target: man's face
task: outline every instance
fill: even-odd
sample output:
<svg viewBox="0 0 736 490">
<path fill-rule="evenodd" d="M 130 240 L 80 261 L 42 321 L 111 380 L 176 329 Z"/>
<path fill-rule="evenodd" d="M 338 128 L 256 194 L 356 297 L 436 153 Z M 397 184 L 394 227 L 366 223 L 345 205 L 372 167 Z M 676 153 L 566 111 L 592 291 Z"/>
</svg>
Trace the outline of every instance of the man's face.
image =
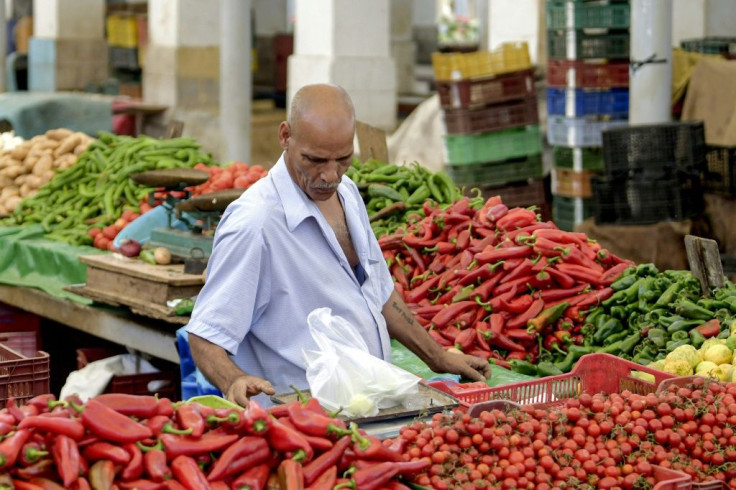
<svg viewBox="0 0 736 490">
<path fill-rule="evenodd" d="M 314 201 L 324 201 L 330 198 L 336 191 L 342 177 L 351 163 L 353 155 L 353 126 L 344 127 L 318 128 L 305 124 L 301 124 L 297 135 L 293 135 L 288 123 L 282 123 L 280 130 L 280 136 L 282 147 L 286 150 L 285 162 L 291 177 L 304 192 Z"/>
</svg>

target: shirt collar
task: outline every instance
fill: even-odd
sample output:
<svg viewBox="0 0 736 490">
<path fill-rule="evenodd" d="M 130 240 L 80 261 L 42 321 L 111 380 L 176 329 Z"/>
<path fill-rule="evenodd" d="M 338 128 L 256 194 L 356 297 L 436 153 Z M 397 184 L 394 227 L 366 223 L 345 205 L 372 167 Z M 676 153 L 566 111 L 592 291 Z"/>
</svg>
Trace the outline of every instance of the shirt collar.
<svg viewBox="0 0 736 490">
<path fill-rule="evenodd" d="M 317 217 L 318 208 L 316 206 L 307 195 L 294 181 L 289 173 L 284 160 L 283 152 L 278 161 L 269 172 L 272 178 L 283 207 L 288 228 L 291 232 L 303 221 L 310 217 Z M 343 202 L 346 202 L 345 182 L 342 182 L 338 187 L 337 191 Z"/>
</svg>

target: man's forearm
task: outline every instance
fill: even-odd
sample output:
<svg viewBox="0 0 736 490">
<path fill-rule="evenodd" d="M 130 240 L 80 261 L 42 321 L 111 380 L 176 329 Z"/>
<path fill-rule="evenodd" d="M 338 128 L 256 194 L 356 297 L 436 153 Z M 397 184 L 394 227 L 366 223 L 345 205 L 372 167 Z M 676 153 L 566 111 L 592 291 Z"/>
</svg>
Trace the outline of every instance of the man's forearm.
<svg viewBox="0 0 736 490">
<path fill-rule="evenodd" d="M 398 293 L 394 291 L 388 301 L 384 306 L 382 312 L 385 318 L 390 336 L 400 342 L 431 367 L 436 359 L 442 354 L 442 348 L 425 330 L 419 323 Z"/>
<path fill-rule="evenodd" d="M 226 351 L 221 347 L 193 334 L 189 334 L 189 344 L 193 360 L 199 369 L 209 381 L 224 393 L 226 393 L 228 389 L 237 378 L 247 375 L 230 358 Z"/>
</svg>

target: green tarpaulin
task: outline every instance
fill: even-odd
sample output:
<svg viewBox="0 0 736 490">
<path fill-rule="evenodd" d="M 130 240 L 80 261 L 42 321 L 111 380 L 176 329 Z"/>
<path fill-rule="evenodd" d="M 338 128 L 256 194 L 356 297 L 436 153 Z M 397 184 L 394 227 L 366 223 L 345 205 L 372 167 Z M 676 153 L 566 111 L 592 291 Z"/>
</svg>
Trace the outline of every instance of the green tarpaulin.
<svg viewBox="0 0 736 490">
<path fill-rule="evenodd" d="M 64 290 L 65 285 L 85 283 L 87 266 L 78 261 L 79 256 L 106 252 L 91 247 L 67 245 L 61 242 L 43 239 L 44 232 L 40 224 L 26 227 L 0 227 L 0 284 L 37 288 L 53 296 L 68 299 L 84 304 L 91 304 L 90 300 Z"/>
</svg>

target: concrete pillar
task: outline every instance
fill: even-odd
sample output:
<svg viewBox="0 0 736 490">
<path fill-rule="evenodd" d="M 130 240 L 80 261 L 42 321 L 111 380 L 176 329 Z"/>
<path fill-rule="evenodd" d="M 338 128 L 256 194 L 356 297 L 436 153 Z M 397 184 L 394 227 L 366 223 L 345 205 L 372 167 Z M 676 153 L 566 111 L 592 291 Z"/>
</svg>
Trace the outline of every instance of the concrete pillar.
<svg viewBox="0 0 736 490">
<path fill-rule="evenodd" d="M 544 24 L 545 6 L 545 0 L 489 0 L 487 11 L 488 17 L 488 48 L 493 49 L 505 42 L 526 41 L 528 45 L 532 64 L 542 64 L 546 62 L 546 29 Z"/>
<path fill-rule="evenodd" d="M 8 50 L 7 43 L 8 38 L 7 33 L 6 4 L 1 0 L 0 1 L 0 74 L 0 92 L 6 92 L 5 62 Z"/>
<path fill-rule="evenodd" d="M 105 0 L 33 0 L 34 34 L 29 43 L 29 89 L 33 91 L 50 91 L 83 89 L 88 83 L 100 83 L 108 78 L 108 52 L 105 37 Z"/>
<path fill-rule="evenodd" d="M 653 124 L 671 121 L 672 65 L 672 4 L 670 0 L 632 0 L 631 4 L 630 53 L 631 64 L 630 73 L 630 92 L 629 123 L 634 124 Z"/>
<path fill-rule="evenodd" d="M 736 3 L 732 0 L 673 0 L 673 25 L 672 40 L 674 46 L 679 46 L 681 40 L 717 36 L 733 37 L 736 30 Z"/>
<path fill-rule="evenodd" d="M 413 0 L 391 0 L 390 22 L 391 32 L 391 54 L 395 62 L 397 78 L 397 93 L 410 94 L 414 92 L 414 86 L 415 44 L 413 38 L 412 20 Z"/>
<path fill-rule="evenodd" d="M 145 56 L 145 68 L 143 72 L 143 98 L 145 102 L 170 106 L 166 117 L 184 122 L 184 134 L 193 137 L 217 158 L 222 155 L 223 141 L 219 122 L 220 100 L 220 77 L 221 1 L 179 0 L 148 0 L 148 43 Z M 243 49 L 243 56 L 249 56 L 250 39 Z"/>
<path fill-rule="evenodd" d="M 288 100 L 302 86 L 314 83 L 334 83 L 346 88 L 354 103 L 358 119 L 371 125 L 392 131 L 396 125 L 397 99 L 396 67 L 390 53 L 389 17 L 390 13 L 389 0 L 376 0 L 369 2 L 361 0 L 311 0 L 297 2 L 294 47 L 294 53 L 288 60 Z"/>
<path fill-rule="evenodd" d="M 221 21 L 220 91 L 220 122 L 224 144 L 224 161 L 237 160 L 250 163 L 251 152 L 249 135 L 250 130 L 252 87 L 251 64 L 251 50 L 242 48 L 251 44 L 251 0 L 222 0 Z"/>
</svg>

